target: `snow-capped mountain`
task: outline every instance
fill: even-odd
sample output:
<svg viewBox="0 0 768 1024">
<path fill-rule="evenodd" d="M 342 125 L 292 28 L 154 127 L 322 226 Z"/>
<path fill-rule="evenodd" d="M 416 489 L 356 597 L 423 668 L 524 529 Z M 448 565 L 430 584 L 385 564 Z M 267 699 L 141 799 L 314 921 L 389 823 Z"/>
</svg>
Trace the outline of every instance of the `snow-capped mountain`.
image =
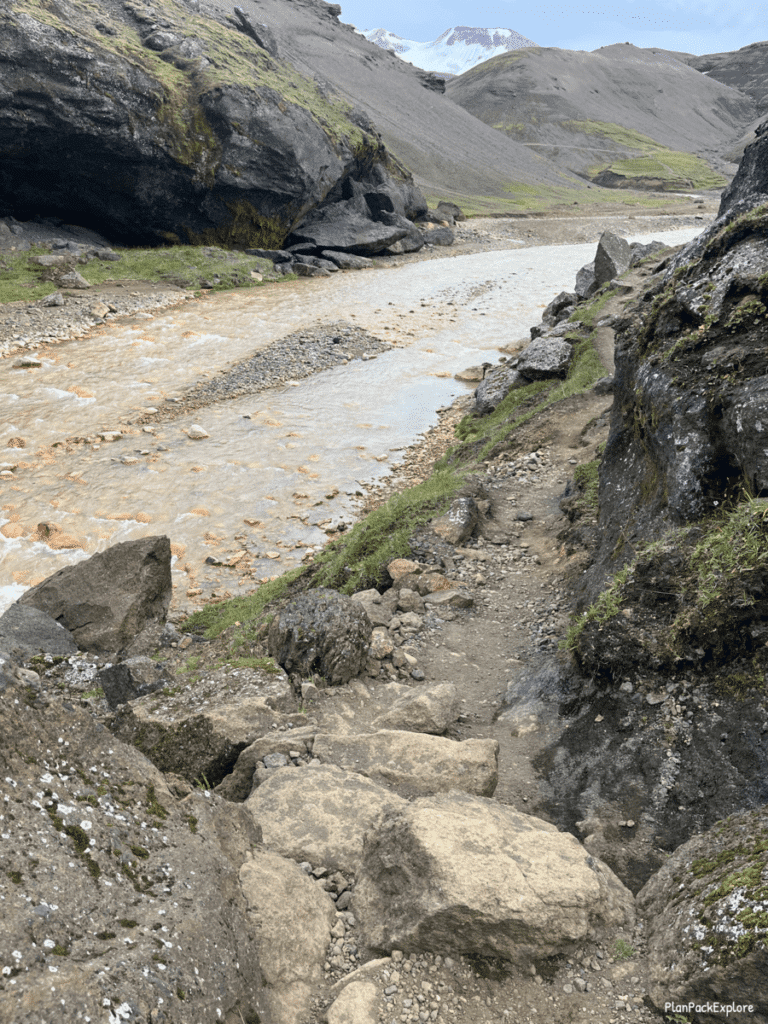
<svg viewBox="0 0 768 1024">
<path fill-rule="evenodd" d="M 433 42 L 420 42 L 404 39 L 384 29 L 361 30 L 360 34 L 384 49 L 393 50 L 404 60 L 422 69 L 439 74 L 458 75 L 481 63 L 507 51 L 538 45 L 510 28 L 481 28 L 458 26 L 447 29 Z"/>
</svg>

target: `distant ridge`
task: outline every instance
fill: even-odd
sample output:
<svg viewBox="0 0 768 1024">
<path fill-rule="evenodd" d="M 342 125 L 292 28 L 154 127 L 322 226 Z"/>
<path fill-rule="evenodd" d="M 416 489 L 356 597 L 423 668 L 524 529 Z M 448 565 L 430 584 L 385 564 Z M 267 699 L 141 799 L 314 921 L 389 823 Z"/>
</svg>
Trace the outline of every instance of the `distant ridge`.
<svg viewBox="0 0 768 1024">
<path fill-rule="evenodd" d="M 424 70 L 443 75 L 459 75 L 485 61 L 512 50 L 536 46 L 537 44 L 513 30 L 505 28 L 482 28 L 463 26 L 447 28 L 436 40 L 429 42 L 420 42 L 404 39 L 385 29 L 362 30 L 360 34 L 383 49 L 392 50 L 404 60 Z"/>
</svg>

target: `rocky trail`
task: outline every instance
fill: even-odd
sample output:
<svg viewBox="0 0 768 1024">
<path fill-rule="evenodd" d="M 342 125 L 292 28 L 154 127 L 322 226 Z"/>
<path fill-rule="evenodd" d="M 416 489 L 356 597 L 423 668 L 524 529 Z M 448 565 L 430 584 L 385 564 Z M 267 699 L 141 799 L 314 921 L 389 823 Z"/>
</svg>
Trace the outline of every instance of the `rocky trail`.
<svg viewBox="0 0 768 1024">
<path fill-rule="evenodd" d="M 365 663 L 335 686 L 311 671 L 286 673 L 271 660 L 281 607 L 271 628 L 238 635 L 239 621 L 212 640 L 183 630 L 183 615 L 141 636 L 115 660 L 104 653 L 38 658 L 14 674 L 24 727 L 37 715 L 68 757 L 45 756 L 44 785 L 31 805 L 73 840 L 92 877 L 114 887 L 110 914 L 127 933 L 125 959 L 113 960 L 111 926 L 91 935 L 81 916 L 50 927 L 44 946 L 74 955 L 50 965 L 67 1000 L 82 987 L 78 966 L 97 956 L 109 965 L 110 1020 L 162 1024 L 164 1000 L 181 1022 L 189 989 L 227 1024 L 238 1024 L 239 1006 L 252 1008 L 247 1020 L 299 1024 L 471 1024 L 592 1021 L 602 1024 L 659 1020 L 659 968 L 648 940 L 655 896 L 646 896 L 642 918 L 632 897 L 665 856 L 639 829 L 631 798 L 591 815 L 562 806 L 564 788 L 556 772 L 560 738 L 575 727 L 604 754 L 604 699 L 573 672 L 561 647 L 586 567 L 596 510 L 589 486 L 608 435 L 612 397 L 607 384 L 571 395 L 529 418 L 474 467 L 470 488 L 478 515 L 462 539 L 417 531 L 411 542 L 412 558 L 390 562 L 391 589 L 354 595 L 374 626 Z M 429 478 L 434 464 L 456 441 L 455 428 L 475 404 L 468 394 L 441 410 L 440 419 L 380 482 L 367 488 L 355 514 L 362 519 L 391 497 Z M 608 374 L 613 368 L 614 327 L 653 274 L 651 265 L 639 265 L 601 303 L 593 340 Z M 682 683 L 657 696 L 658 678 L 621 687 L 670 736 L 684 732 L 688 696 Z M 46 921 L 66 899 L 81 908 L 76 871 L 54 887 L 21 852 L 5 866 L 21 901 L 30 875 Z M 208 919 L 258 943 L 258 971 L 240 967 L 246 953 L 212 955 L 205 938 Z M 504 248 L 509 225 L 488 222 L 467 229 L 464 244 Z M 495 906 L 521 893 L 526 929 L 510 938 L 504 915 L 494 930 Z M 197 912 L 191 895 L 172 903 L 191 857 L 208 903 Z M 15 826 L 30 845 L 37 825 L 18 791 Z M 9 967 L 10 983 L 0 987 L 0 1012 L 11 1003 L 19 967 Z M 192 959 L 180 957 L 160 931 L 192 943 Z M 220 977 L 214 986 L 188 972 L 194 961 Z M 424 876 L 424 848 L 440 867 L 435 880 Z M 82 723 L 64 736 L 60 707 Z M 451 889 L 453 904 L 441 922 L 442 884 Z M 133 803 L 136 787 L 146 787 L 146 803 Z M 517 852 L 509 859 L 506 845 L 513 832 Z M 222 917 L 215 894 L 231 901 Z M 22 774 L 12 755 L 7 771 Z M 713 730 L 723 720 L 711 709 Z"/>
</svg>

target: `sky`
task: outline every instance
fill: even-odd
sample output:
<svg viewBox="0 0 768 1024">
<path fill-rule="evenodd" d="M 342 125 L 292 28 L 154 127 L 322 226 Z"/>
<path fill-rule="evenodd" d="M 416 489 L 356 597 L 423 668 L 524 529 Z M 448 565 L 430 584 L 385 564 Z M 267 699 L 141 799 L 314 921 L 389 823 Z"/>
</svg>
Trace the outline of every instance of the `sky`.
<svg viewBox="0 0 768 1024">
<path fill-rule="evenodd" d="M 340 20 L 362 30 L 384 28 L 404 38 L 424 42 L 434 40 L 447 28 L 459 25 L 476 27 L 513 29 L 540 45 L 575 50 L 592 50 L 604 45 L 629 42 L 639 47 L 655 47 L 698 54 L 725 52 L 768 38 L 768 15 L 764 0 L 663 0 L 616 0 L 612 3 L 584 0 L 587 6 L 567 6 L 560 0 L 521 3 L 516 0 L 470 0 L 429 0 L 415 3 L 411 0 L 340 0 L 342 8 Z"/>
</svg>

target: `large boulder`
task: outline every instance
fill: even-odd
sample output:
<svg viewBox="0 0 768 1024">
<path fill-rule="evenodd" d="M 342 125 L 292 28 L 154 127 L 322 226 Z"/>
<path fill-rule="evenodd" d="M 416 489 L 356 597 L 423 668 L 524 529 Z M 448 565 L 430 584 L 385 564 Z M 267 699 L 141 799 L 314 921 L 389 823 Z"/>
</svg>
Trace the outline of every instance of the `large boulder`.
<svg viewBox="0 0 768 1024">
<path fill-rule="evenodd" d="M 269 1013 L 266 1019 L 273 1024 L 302 1024 L 309 1017 L 311 1000 L 323 980 L 323 965 L 336 916 L 333 903 L 325 891 L 311 881 L 295 863 L 267 850 L 257 850 L 248 856 L 240 869 L 240 882 L 248 907 L 248 920 L 253 929 L 261 951 L 260 963 L 265 987 L 265 999 Z"/>
<path fill-rule="evenodd" d="M 366 835 L 362 864 L 352 905 L 366 943 L 374 950 L 430 951 L 445 954 L 500 958 L 524 966 L 570 952 L 587 939 L 614 937 L 617 929 L 632 927 L 634 916 L 633 896 L 607 867 L 589 855 L 574 837 L 541 820 L 517 812 L 504 805 L 463 793 L 454 792 L 416 800 L 401 812 L 383 819 Z"/>
<path fill-rule="evenodd" d="M 310 252 L 328 250 L 347 252 L 362 256 L 369 256 L 386 249 L 412 232 L 414 226 L 404 216 L 390 215 L 388 223 L 373 219 L 364 198 L 360 195 L 326 205 L 312 211 L 298 224 L 294 227 L 286 243 L 292 250 Z"/>
<path fill-rule="evenodd" d="M 621 275 L 629 269 L 631 253 L 629 244 L 626 239 L 607 231 L 600 236 L 594 263 L 595 282 L 598 286 L 602 285 Z"/>
<path fill-rule="evenodd" d="M 400 730 L 441 735 L 459 717 L 461 702 L 458 690 L 453 683 L 439 683 L 418 689 L 411 689 L 393 702 L 390 708 L 372 722 L 374 728 Z"/>
<path fill-rule="evenodd" d="M 84 561 L 63 568 L 20 596 L 18 603 L 38 608 L 69 630 L 81 650 L 112 653 L 126 649 L 146 626 L 164 622 L 172 595 L 170 539 L 166 536 L 155 536 L 116 544 Z"/>
<path fill-rule="evenodd" d="M 484 378 L 475 391 L 475 400 L 474 411 L 479 415 L 486 415 L 494 411 L 507 395 L 514 389 L 525 386 L 528 382 L 514 365 L 504 363 L 488 371 Z"/>
<path fill-rule="evenodd" d="M 456 789 L 483 796 L 492 796 L 498 781 L 498 741 L 490 739 L 472 739 L 459 742 L 441 737 L 396 730 L 381 730 L 376 732 L 353 735 L 317 733 L 313 747 L 314 756 L 324 763 L 333 764 L 347 771 L 360 772 L 373 781 L 388 787 L 404 797 L 428 795 Z"/>
<path fill-rule="evenodd" d="M 566 341 L 551 337 L 540 337 L 531 342 L 529 346 L 523 351 L 517 361 L 517 370 L 526 381 L 537 381 L 565 377 L 573 359 L 573 347 Z"/>
<path fill-rule="evenodd" d="M 766 883 L 768 879 L 768 808 L 736 814 L 679 847 L 637 895 L 638 911 L 646 920 L 649 970 L 649 996 L 661 1013 L 667 1004 L 697 1004 L 696 1021 L 721 1022 L 726 1017 L 711 1004 L 739 1004 L 743 1009 L 728 1012 L 727 1020 L 744 1023 L 768 1021 L 768 916 L 766 912 Z"/>
<path fill-rule="evenodd" d="M 215 787 L 232 772 L 241 751 L 276 726 L 303 722 L 302 716 L 281 714 L 281 709 L 288 710 L 293 704 L 293 690 L 284 673 L 255 668 L 221 669 L 212 670 L 204 679 L 187 687 L 175 685 L 161 695 L 149 694 L 122 704 L 107 722 L 115 735 L 140 749 L 160 770 L 181 776 L 190 783 L 202 783 Z"/>
<path fill-rule="evenodd" d="M 6 661 L 0 683 L 0 790 L 12 814 L 5 812 L 0 860 L 3 894 L 0 943 L 7 956 L 0 996 L 0 1019 L 15 1024 L 38 1024 L 45 1019 L 65 1024 L 133 1018 L 147 1020 L 159 1007 L 167 1024 L 209 1020 L 267 1020 L 259 950 L 238 878 L 240 865 L 261 836 L 245 808 L 196 792 L 177 800 L 162 775 L 138 750 L 117 740 L 85 710 L 53 697 L 37 703 Z"/>
<path fill-rule="evenodd" d="M 198 11 L 190 22 L 186 6 L 164 9 L 161 25 L 141 7 L 95 4 L 83 11 L 64 5 L 42 17 L 34 5 L 0 11 L 0 80 L 4 83 L 0 113 L 0 213 L 45 210 L 77 223 L 96 223 L 111 238 L 135 244 L 200 241 L 243 247 L 276 248 L 298 218 L 325 199 L 335 184 L 348 178 L 367 177 L 375 187 L 390 177 L 384 167 L 396 167 L 373 128 L 295 67 L 282 61 L 267 29 L 237 23 L 229 27 L 222 17 Z M 60 161 L 59 153 L 77 148 L 78 160 Z M 93 188 L 94 180 L 116 182 L 114 189 Z M 38 98 L 31 108 L 27 99 L 31 87 Z"/>
<path fill-rule="evenodd" d="M 362 671 L 365 665 L 372 631 L 371 623 L 360 603 L 329 588 L 317 588 L 290 601 L 274 618 L 269 628 L 268 641 L 270 654 L 288 673 L 308 677 L 315 672 L 331 684 L 344 684 Z"/>
<path fill-rule="evenodd" d="M 574 290 L 579 299 L 586 299 L 596 292 L 599 286 L 596 279 L 595 266 L 595 260 L 584 266 L 577 272 Z"/>
<path fill-rule="evenodd" d="M 45 612 L 31 606 L 26 606 L 17 602 L 9 607 L 0 618 L 0 650 L 25 658 L 41 653 L 61 657 L 71 656 L 79 651 L 71 632 Z"/>
<path fill-rule="evenodd" d="M 430 521 L 430 527 L 437 535 L 449 543 L 455 545 L 461 545 L 472 535 L 480 517 L 480 511 L 473 497 L 469 496 L 462 496 L 455 499 L 446 513 Z"/>
<path fill-rule="evenodd" d="M 718 212 L 718 220 L 725 218 L 730 220 L 756 207 L 768 202 L 768 120 L 761 123 L 755 130 L 756 139 L 745 150 L 737 172 L 730 184 L 722 193 L 720 206 Z"/>
<path fill-rule="evenodd" d="M 363 836 L 380 814 L 394 813 L 404 808 L 405 800 L 360 774 L 328 765 L 317 765 L 306 768 L 284 767 L 276 770 L 251 794 L 245 805 L 262 832 L 266 846 L 287 857 L 357 874 L 363 850 Z"/>
</svg>

